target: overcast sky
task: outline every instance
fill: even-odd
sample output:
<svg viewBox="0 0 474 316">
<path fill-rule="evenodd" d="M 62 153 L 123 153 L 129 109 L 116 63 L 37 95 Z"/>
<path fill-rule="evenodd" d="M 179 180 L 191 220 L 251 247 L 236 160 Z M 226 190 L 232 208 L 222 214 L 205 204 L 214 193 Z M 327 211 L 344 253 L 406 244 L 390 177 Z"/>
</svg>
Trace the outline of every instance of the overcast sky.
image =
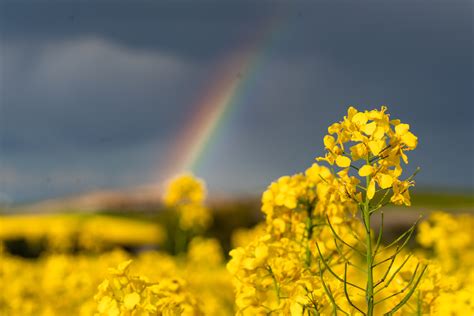
<svg viewBox="0 0 474 316">
<path fill-rule="evenodd" d="M 304 170 L 323 152 L 322 139 L 329 124 L 342 118 L 349 104 L 367 110 L 386 104 L 393 116 L 411 124 L 413 132 L 419 136 L 419 147 L 411 156 L 412 167 L 421 166 L 422 170 L 418 177 L 419 186 L 470 190 L 474 189 L 473 170 L 473 5 L 472 1 L 225 1 L 31 1 L 0 1 L 0 199 L 16 202 L 28 201 L 103 188 L 126 187 L 154 181 L 160 163 L 193 111 L 197 100 L 206 90 L 219 65 L 242 47 L 259 29 L 264 21 L 277 15 L 280 22 L 275 32 L 265 45 L 259 62 L 249 74 L 241 74 L 246 83 L 241 96 L 196 170 L 197 174 L 207 180 L 210 192 L 233 194 L 259 192 L 279 176 Z"/>
</svg>

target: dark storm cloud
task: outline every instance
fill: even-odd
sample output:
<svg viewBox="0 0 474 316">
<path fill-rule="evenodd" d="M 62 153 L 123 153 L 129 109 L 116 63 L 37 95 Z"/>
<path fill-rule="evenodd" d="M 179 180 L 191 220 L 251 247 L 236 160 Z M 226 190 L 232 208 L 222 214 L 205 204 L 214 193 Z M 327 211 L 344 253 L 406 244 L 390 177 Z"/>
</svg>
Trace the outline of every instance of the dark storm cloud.
<svg viewBox="0 0 474 316">
<path fill-rule="evenodd" d="M 456 1 L 449 3 L 445 1 L 419 1 L 403 1 L 380 3 L 373 1 L 358 2 L 348 1 L 327 2 L 305 1 L 165 1 L 94 1 L 93 5 L 87 1 L 10 1 L 2 3 L 2 35 L 6 40 L 49 41 L 59 41 L 87 35 L 92 35 L 118 42 L 126 46 L 147 49 L 156 49 L 186 56 L 190 58 L 213 57 L 239 45 L 239 41 L 253 33 L 263 20 L 275 15 L 281 16 L 292 30 L 285 47 L 278 52 L 286 53 L 291 52 L 298 55 L 307 55 L 318 51 L 354 66 L 353 59 L 362 58 L 374 62 L 371 55 L 378 56 L 378 60 L 383 60 L 384 52 L 396 53 L 407 59 L 420 47 L 449 50 L 450 42 L 462 40 L 469 41 L 472 23 L 470 1 Z M 457 53 L 469 57 L 469 50 Z"/>
<path fill-rule="evenodd" d="M 201 173 L 222 190 L 241 191 L 262 187 L 270 180 L 282 174 L 300 170 L 309 164 L 316 154 L 321 154 L 321 139 L 328 123 L 340 119 L 349 103 L 366 109 L 388 103 L 391 113 L 410 123 L 420 139 L 420 148 L 413 156 L 413 162 L 430 171 L 420 176 L 421 183 L 448 186 L 473 187 L 472 108 L 472 3 L 468 1 L 327 2 L 305 1 L 261 1 L 14 1 L 0 2 L 0 64 L 1 114 L 0 139 L 5 191 L 16 198 L 47 196 L 90 187 L 132 184 L 147 180 L 147 171 L 153 168 L 193 110 L 194 102 L 212 83 L 216 65 L 241 47 L 272 19 L 280 21 L 254 77 L 245 89 L 245 93 L 201 168 Z M 50 177 L 58 179 L 56 187 L 30 194 Z M 235 181 L 224 181 L 222 175 L 233 177 Z M 80 183 L 69 179 L 82 178 Z"/>
<path fill-rule="evenodd" d="M 225 3 L 214 1 L 191 2 L 187 1 L 99 1 L 93 2 L 76 1 L 34 2 L 8 2 L 3 6 L 2 25 L 7 40 L 17 40 L 60 41 L 86 35 L 93 35 L 125 45 L 148 50 L 156 49 L 160 51 L 183 55 L 189 58 L 211 58 L 226 51 L 245 34 L 251 34 L 261 19 L 268 17 L 272 12 L 272 6 L 264 1 L 259 3 L 229 1 Z"/>
<path fill-rule="evenodd" d="M 22 61 L 16 60 L 15 54 L 24 48 L 13 48 L 3 56 L 8 63 L 1 73 L 8 79 L 3 84 L 3 101 L 2 114 L 5 120 L 1 129 L 3 142 L 12 142 L 9 136 L 28 141 L 25 137 L 32 136 L 34 142 L 39 142 L 43 148 L 48 149 L 48 138 L 53 136 L 52 145 L 57 147 L 58 141 L 82 143 L 87 146 L 107 146 L 110 140 L 121 142 L 115 145 L 127 144 L 133 141 L 145 141 L 155 137 L 170 129 L 180 113 L 177 109 L 184 108 L 181 104 L 187 101 L 181 92 L 186 88 L 191 88 L 195 85 L 189 78 L 195 70 L 193 66 L 169 56 L 139 52 L 113 45 L 96 38 L 84 38 L 80 40 L 55 43 L 37 52 L 31 67 L 20 74 L 18 70 L 22 65 Z"/>
</svg>

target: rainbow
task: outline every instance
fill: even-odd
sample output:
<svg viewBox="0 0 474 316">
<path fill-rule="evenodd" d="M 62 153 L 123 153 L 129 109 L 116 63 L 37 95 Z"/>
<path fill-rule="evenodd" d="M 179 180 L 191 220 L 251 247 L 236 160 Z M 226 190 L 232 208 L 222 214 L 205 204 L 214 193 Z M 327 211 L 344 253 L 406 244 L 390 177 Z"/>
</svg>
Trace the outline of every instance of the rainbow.
<svg viewBox="0 0 474 316">
<path fill-rule="evenodd" d="M 281 24 L 281 16 L 275 15 L 266 21 L 252 39 L 231 56 L 218 68 L 209 88 L 193 107 L 195 110 L 184 124 L 171 147 L 165 160 L 164 167 L 159 169 L 159 176 L 163 180 L 182 172 L 193 171 L 212 143 L 214 137 L 230 112 L 231 108 L 237 105 L 240 97 L 244 94 L 249 80 L 256 71 L 269 43 Z"/>
</svg>

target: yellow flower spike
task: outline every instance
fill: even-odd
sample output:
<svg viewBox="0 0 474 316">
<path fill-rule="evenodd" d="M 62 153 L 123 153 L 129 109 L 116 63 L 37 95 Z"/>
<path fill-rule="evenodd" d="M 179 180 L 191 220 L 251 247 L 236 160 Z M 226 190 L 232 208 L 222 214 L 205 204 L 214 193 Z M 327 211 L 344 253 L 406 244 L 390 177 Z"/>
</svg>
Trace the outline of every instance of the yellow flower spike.
<svg viewBox="0 0 474 316">
<path fill-rule="evenodd" d="M 370 165 L 365 165 L 361 167 L 358 172 L 359 176 L 363 177 L 371 175 L 374 173 L 374 168 Z"/>
<path fill-rule="evenodd" d="M 174 178 L 170 181 L 167 187 L 164 195 L 163 200 L 167 206 L 172 206 L 174 207 L 183 204 L 199 203 L 203 203 L 206 196 L 206 190 L 204 182 L 201 180 L 196 178 L 191 174 L 184 174 Z"/>
<path fill-rule="evenodd" d="M 347 157 L 343 156 L 339 155 L 341 156 L 337 156 L 336 161 L 336 165 L 342 168 L 346 168 L 350 166 L 351 162 L 351 160 Z"/>
<path fill-rule="evenodd" d="M 367 197 L 370 201 L 374 196 L 375 194 L 375 183 L 374 179 L 371 179 L 371 180 L 367 189 Z"/>
</svg>

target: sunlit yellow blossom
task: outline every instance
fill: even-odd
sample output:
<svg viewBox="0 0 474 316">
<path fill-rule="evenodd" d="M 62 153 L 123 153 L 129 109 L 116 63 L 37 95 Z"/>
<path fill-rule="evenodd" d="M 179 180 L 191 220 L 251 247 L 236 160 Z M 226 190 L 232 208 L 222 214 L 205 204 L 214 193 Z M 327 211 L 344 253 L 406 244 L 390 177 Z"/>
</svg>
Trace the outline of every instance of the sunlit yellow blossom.
<svg viewBox="0 0 474 316">
<path fill-rule="evenodd" d="M 202 231 L 209 227 L 212 222 L 212 216 L 208 208 L 204 204 L 204 200 L 206 196 L 206 192 L 204 182 L 196 178 L 190 174 L 185 174 L 174 179 L 170 182 L 163 198 L 165 204 L 176 209 L 179 214 L 179 225 L 182 230 L 189 231 Z"/>
<path fill-rule="evenodd" d="M 391 120 L 384 105 L 380 110 L 375 110 L 360 112 L 353 107 L 349 108 L 347 114 L 342 121 L 334 124 L 328 129 L 329 135 L 324 136 L 324 145 L 327 152 L 325 157 L 318 157 L 317 161 L 326 161 L 330 164 L 343 168 L 347 168 L 352 165 L 358 172 L 359 177 L 371 177 L 366 194 L 369 199 L 373 199 L 377 190 L 392 190 L 391 201 L 395 204 L 411 205 L 408 190 L 412 182 L 401 180 L 402 168 L 399 161 L 409 162 L 405 152 L 416 148 L 418 141 L 416 136 L 409 131 L 409 125 L 396 120 Z M 342 180 L 346 190 L 355 196 L 356 188 L 349 189 L 350 183 Z M 346 143 L 349 147 L 352 160 L 344 155 Z"/>
<path fill-rule="evenodd" d="M 110 269 L 110 276 L 99 285 L 98 292 L 94 298 L 98 303 L 98 306 L 96 315 L 118 315 L 123 316 L 130 315 L 130 312 L 137 314 L 155 313 L 177 315 L 197 315 L 202 314 L 197 300 L 187 289 L 186 282 L 182 279 L 172 277 L 159 280 L 158 282 L 150 282 L 147 278 L 130 274 L 130 260 L 121 264 L 115 269 Z"/>
<path fill-rule="evenodd" d="M 197 179 L 190 174 L 185 174 L 171 180 L 168 185 L 166 192 L 164 196 L 164 202 L 168 205 L 174 206 L 181 204 L 191 204 L 195 203 L 199 204 L 203 202 L 206 196 L 206 192 L 204 184 L 201 180 Z"/>
</svg>

